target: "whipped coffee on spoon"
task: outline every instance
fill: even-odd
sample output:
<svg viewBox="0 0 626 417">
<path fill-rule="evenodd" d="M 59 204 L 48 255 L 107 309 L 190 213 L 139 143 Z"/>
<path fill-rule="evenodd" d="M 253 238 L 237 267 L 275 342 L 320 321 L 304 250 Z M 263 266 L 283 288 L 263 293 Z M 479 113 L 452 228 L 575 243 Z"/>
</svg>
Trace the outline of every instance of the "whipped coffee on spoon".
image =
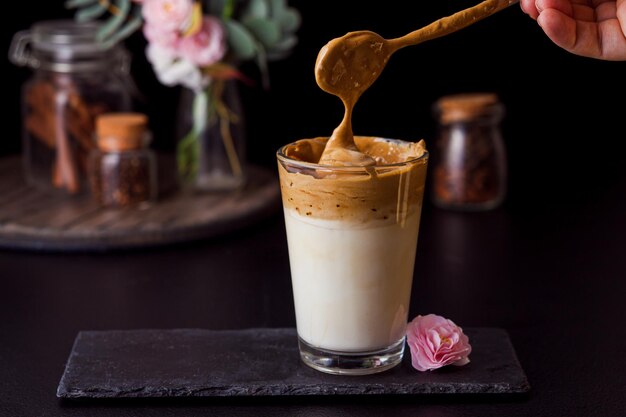
<svg viewBox="0 0 626 417">
<path fill-rule="evenodd" d="M 455 32 L 518 2 L 520 0 L 487 0 L 477 5 L 440 19 L 422 28 L 401 37 L 388 40 L 371 31 L 355 31 L 330 41 L 321 50 L 318 55 L 315 68 L 316 81 L 321 89 L 340 98 L 344 104 L 345 110 L 343 119 L 330 138 L 318 163 L 322 165 L 343 166 L 363 166 L 376 165 L 375 159 L 359 151 L 354 141 L 351 122 L 353 108 L 359 98 L 374 82 L 379 76 L 393 53 L 404 47 L 414 45 Z"/>
</svg>

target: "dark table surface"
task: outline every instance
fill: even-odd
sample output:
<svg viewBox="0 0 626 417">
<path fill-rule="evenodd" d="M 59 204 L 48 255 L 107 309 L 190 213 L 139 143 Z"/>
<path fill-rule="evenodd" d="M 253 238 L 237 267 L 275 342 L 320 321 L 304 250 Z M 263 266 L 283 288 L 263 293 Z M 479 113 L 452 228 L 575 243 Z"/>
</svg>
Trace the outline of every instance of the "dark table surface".
<svg viewBox="0 0 626 417">
<path fill-rule="evenodd" d="M 426 205 L 423 213 L 410 316 L 429 313 L 441 314 L 464 326 L 506 328 L 532 388 L 527 398 L 479 397 L 339 397 L 242 399 L 238 398 L 196 401 L 158 401 L 78 403 L 59 402 L 55 393 L 75 337 L 80 330 L 163 328 L 237 329 L 255 327 L 289 327 L 295 325 L 284 224 L 280 211 L 256 225 L 212 239 L 167 247 L 108 253 L 46 253 L 0 250 L 0 417 L 40 416 L 181 416 L 200 415 L 223 416 L 362 416 L 543 416 L 626 417 L 626 341 L 624 303 L 626 296 L 626 181 L 614 181 L 592 193 L 582 193 L 569 199 L 536 199 L 532 205 L 519 198 L 487 213 L 453 213 Z"/>
</svg>

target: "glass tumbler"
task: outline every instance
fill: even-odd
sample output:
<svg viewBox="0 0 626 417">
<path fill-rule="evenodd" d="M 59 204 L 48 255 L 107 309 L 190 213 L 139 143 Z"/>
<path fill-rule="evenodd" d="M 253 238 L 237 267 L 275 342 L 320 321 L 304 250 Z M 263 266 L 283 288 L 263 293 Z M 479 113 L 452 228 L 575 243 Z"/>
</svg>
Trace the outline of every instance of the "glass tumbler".
<svg viewBox="0 0 626 417">
<path fill-rule="evenodd" d="M 290 158 L 286 151 L 290 144 L 278 150 L 277 155 L 288 247 L 300 356 L 306 365 L 326 373 L 359 375 L 380 372 L 393 367 L 401 362 L 405 346 L 405 337 L 428 158 L 428 152 L 406 162 L 368 167 L 340 167 L 319 165 Z M 397 147 L 409 146 L 410 142 L 374 138 Z"/>
</svg>

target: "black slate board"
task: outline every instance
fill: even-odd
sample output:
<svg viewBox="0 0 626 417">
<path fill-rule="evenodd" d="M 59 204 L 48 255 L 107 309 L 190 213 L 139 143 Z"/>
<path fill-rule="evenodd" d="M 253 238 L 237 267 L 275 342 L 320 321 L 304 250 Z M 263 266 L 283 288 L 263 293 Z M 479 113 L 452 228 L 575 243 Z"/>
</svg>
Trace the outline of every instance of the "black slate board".
<svg viewBox="0 0 626 417">
<path fill-rule="evenodd" d="M 344 376 L 328 375 L 312 369 L 301 363 L 298 352 L 296 330 L 291 328 L 216 331 L 196 329 L 102 331 L 83 331 L 78 334 L 57 391 L 57 397 L 65 399 L 147 398 L 258 396 L 396 394 L 521 394 L 527 392 L 530 387 L 505 330 L 494 328 L 466 328 L 473 350 L 470 364 L 462 367 L 451 366 L 428 372 L 419 372 L 411 367 L 408 347 L 402 364 L 382 373 L 364 376 Z"/>
</svg>

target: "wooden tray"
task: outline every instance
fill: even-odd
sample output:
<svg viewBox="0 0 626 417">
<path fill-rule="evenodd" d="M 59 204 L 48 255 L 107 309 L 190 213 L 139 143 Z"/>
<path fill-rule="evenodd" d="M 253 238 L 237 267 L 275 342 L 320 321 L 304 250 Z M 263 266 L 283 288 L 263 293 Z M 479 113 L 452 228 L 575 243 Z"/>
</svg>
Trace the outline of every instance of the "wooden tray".
<svg viewBox="0 0 626 417">
<path fill-rule="evenodd" d="M 280 193 L 277 174 L 266 168 L 254 166 L 249 167 L 249 181 L 243 189 L 233 193 L 211 193 L 197 194 L 172 191 L 164 192 L 157 203 L 145 209 L 108 209 L 99 207 L 89 194 L 73 197 L 50 194 L 28 185 L 24 181 L 19 157 L 0 158 L 0 247 L 19 249 L 62 251 L 97 251 L 155 246 L 208 238 L 245 227 L 271 214 L 280 208 Z"/>
</svg>

